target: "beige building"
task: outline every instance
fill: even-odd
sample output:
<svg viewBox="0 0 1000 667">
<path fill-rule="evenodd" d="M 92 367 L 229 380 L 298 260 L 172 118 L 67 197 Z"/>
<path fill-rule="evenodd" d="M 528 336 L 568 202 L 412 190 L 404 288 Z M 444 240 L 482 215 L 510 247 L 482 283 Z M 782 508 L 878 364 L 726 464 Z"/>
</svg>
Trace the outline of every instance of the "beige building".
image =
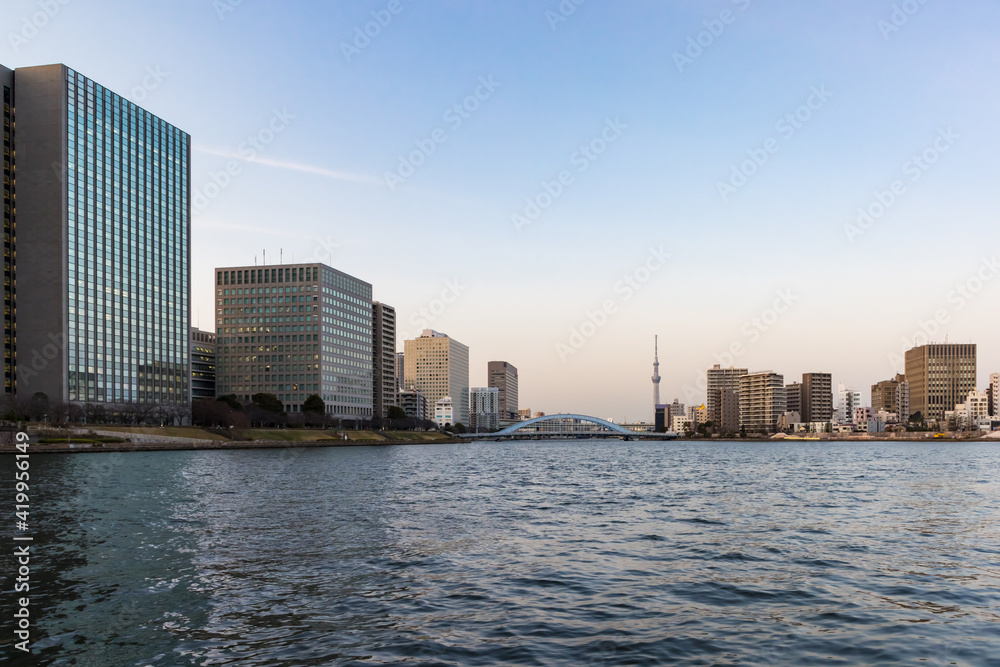
<svg viewBox="0 0 1000 667">
<path fill-rule="evenodd" d="M 518 369 L 507 361 L 489 361 L 488 366 L 488 386 L 497 388 L 499 392 L 499 418 L 511 419 L 517 416 L 518 412 Z"/>
<path fill-rule="evenodd" d="M 786 396 L 783 375 L 769 371 L 765 371 L 745 375 L 740 377 L 739 407 L 740 411 L 740 426 L 750 432 L 765 432 L 774 430 L 777 426 L 779 419 L 786 411 Z"/>
<path fill-rule="evenodd" d="M 710 420 L 723 432 L 735 432 L 739 426 L 738 421 L 727 420 L 722 408 L 723 397 L 722 392 L 739 393 L 739 378 L 747 374 L 749 369 L 741 368 L 723 368 L 718 364 L 714 364 L 712 368 L 707 370 L 707 385 L 706 406 Z M 731 411 L 728 416 L 732 416 Z"/>
<path fill-rule="evenodd" d="M 454 400 L 454 419 L 465 425 L 469 425 L 469 347 L 446 335 L 426 328 L 420 337 L 404 342 L 404 380 L 407 389 L 416 389 L 423 393 L 429 405 L 436 406 L 437 400 L 451 396 Z"/>
<path fill-rule="evenodd" d="M 970 392 L 976 390 L 977 352 L 975 344 L 929 344 L 908 350 L 905 355 L 905 379 L 909 383 L 911 412 L 920 412 L 925 421 L 936 421 L 944 418 L 944 412 L 953 410 L 955 406 L 964 401 Z"/>
<path fill-rule="evenodd" d="M 871 386 L 871 406 L 876 412 L 881 409 L 890 412 L 899 413 L 898 398 L 898 388 L 900 383 L 905 382 L 905 375 L 901 374 L 897 374 L 894 379 L 890 380 L 881 381 Z"/>
</svg>

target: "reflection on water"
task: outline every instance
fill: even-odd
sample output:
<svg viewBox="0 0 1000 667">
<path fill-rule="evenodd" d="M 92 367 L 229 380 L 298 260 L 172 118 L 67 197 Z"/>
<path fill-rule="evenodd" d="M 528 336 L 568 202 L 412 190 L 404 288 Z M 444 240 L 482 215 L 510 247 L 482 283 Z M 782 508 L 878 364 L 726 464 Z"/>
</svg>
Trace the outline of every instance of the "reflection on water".
<svg viewBox="0 0 1000 667">
<path fill-rule="evenodd" d="M 32 586 L 37 619 L 34 665 L 412 665 L 814 664 L 995 665 L 1000 629 L 1000 447 L 987 445 L 921 444 L 559 442 L 395 447 L 33 456 L 32 464 L 37 552 Z M 6 650 L 0 662 L 23 662 Z"/>
</svg>

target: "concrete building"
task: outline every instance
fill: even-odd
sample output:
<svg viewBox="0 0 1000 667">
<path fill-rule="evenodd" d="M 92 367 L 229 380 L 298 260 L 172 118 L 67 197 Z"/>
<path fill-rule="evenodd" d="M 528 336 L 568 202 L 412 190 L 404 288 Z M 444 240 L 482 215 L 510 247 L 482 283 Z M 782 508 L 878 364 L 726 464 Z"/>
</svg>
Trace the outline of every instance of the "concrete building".
<svg viewBox="0 0 1000 667">
<path fill-rule="evenodd" d="M 242 402 L 249 402 L 255 393 L 275 394 L 289 412 L 301 412 L 303 401 L 312 394 L 320 395 L 326 405 L 326 414 L 333 418 L 366 420 L 373 416 L 373 378 L 372 285 L 321 263 L 216 268 L 216 318 L 219 395 L 235 394 Z"/>
<path fill-rule="evenodd" d="M 691 418 L 684 414 L 673 415 L 671 419 L 671 426 L 670 430 L 679 434 L 683 434 L 687 431 L 693 431 L 694 427 Z"/>
<path fill-rule="evenodd" d="M 426 420 L 430 418 L 427 401 L 422 393 L 416 390 L 403 390 L 398 393 L 399 405 L 408 418 L 422 420 Z"/>
<path fill-rule="evenodd" d="M 405 384 L 404 353 L 400 352 L 396 352 L 395 359 L 395 371 L 396 389 L 397 393 L 406 390 Z"/>
<path fill-rule="evenodd" d="M 855 423 L 853 422 L 854 409 L 862 405 L 860 392 L 849 388 L 842 383 L 838 385 L 838 423 L 843 424 Z"/>
<path fill-rule="evenodd" d="M 786 412 L 793 412 L 801 417 L 802 409 L 802 385 L 797 382 L 793 382 L 786 385 Z"/>
<path fill-rule="evenodd" d="M 905 379 L 909 382 L 911 410 L 920 413 L 925 421 L 936 421 L 944 418 L 944 411 L 950 411 L 967 397 L 970 392 L 976 390 L 977 352 L 975 344 L 928 344 L 908 350 L 905 354 Z"/>
<path fill-rule="evenodd" d="M 716 422 L 716 430 L 723 435 L 728 434 L 733 434 L 739 431 L 740 425 L 739 395 L 738 391 L 726 390 L 718 390 L 716 399 L 717 403 L 716 413 L 717 417 L 720 421 Z"/>
<path fill-rule="evenodd" d="M 190 345 L 191 355 L 191 388 L 192 400 L 205 398 L 213 400 L 216 396 L 216 334 L 212 332 L 207 332 L 196 328 L 192 328 Z"/>
<path fill-rule="evenodd" d="M 486 433 L 499 429 L 501 399 L 500 401 L 500 391 L 496 386 L 471 388 L 470 393 L 470 412 L 469 431 L 476 433 Z"/>
<path fill-rule="evenodd" d="M 526 420 L 531 418 L 532 413 L 530 408 L 525 408 L 517 410 L 517 415 L 520 420 Z"/>
<path fill-rule="evenodd" d="M 802 381 L 801 416 L 804 423 L 816 423 L 831 422 L 833 418 L 833 408 L 832 375 L 828 373 L 811 372 L 802 374 Z"/>
<path fill-rule="evenodd" d="M 990 415 L 994 417 L 1000 417 L 1000 373 L 992 373 L 990 376 L 990 383 L 988 395 Z"/>
<path fill-rule="evenodd" d="M 435 401 L 434 416 L 434 420 L 439 428 L 452 427 L 457 423 L 455 416 L 453 399 L 449 396 L 439 398 Z"/>
<path fill-rule="evenodd" d="M 782 375 L 769 371 L 764 371 L 740 376 L 740 426 L 750 432 L 769 432 L 776 429 L 779 419 L 786 411 L 785 387 Z"/>
<path fill-rule="evenodd" d="M 910 403 L 910 397 L 909 382 L 905 380 L 905 375 L 904 379 L 899 382 L 895 390 L 896 396 L 895 400 L 899 422 L 903 424 L 907 423 L 911 414 Z"/>
<path fill-rule="evenodd" d="M 16 369 L 18 394 L 45 393 L 51 402 L 106 404 L 138 403 L 173 408 L 178 418 L 191 409 L 190 318 L 190 136 L 119 95 L 62 64 L 15 69 L 12 90 L 10 70 L 3 71 L 5 121 L 16 119 L 16 137 L 11 137 L 5 124 L 5 171 L 17 176 L 5 185 L 5 274 L 16 273 L 16 323 L 10 324 L 14 304 L 13 283 L 5 285 L 6 330 L 15 331 L 17 354 L 13 354 L 14 337 L 4 342 Z M 16 231 L 16 266 L 10 265 L 14 258 L 14 227 Z"/>
<path fill-rule="evenodd" d="M 876 411 L 881 409 L 890 412 L 899 412 L 898 399 L 898 388 L 900 383 L 905 381 L 905 375 L 901 374 L 897 374 L 894 379 L 890 380 L 881 381 L 871 386 L 871 407 Z"/>
<path fill-rule="evenodd" d="M 391 306 L 375 301 L 372 305 L 372 368 L 373 400 L 373 417 L 388 418 L 388 408 L 397 405 L 396 374 L 396 310 Z"/>
<path fill-rule="evenodd" d="M 981 421 L 989 419 L 989 397 L 987 393 L 979 390 L 974 390 L 969 392 L 964 402 L 956 405 L 953 411 L 957 419 L 957 427 L 963 429 L 978 428 Z"/>
<path fill-rule="evenodd" d="M 668 423 L 672 423 L 672 419 L 676 416 L 687 416 L 684 404 L 680 403 L 676 397 L 673 402 L 668 407 L 667 417 Z"/>
<path fill-rule="evenodd" d="M 469 422 L 469 347 L 444 334 L 426 328 L 420 337 L 404 342 L 406 388 L 415 388 L 424 394 L 429 404 L 435 405 L 438 400 L 446 396 L 454 398 L 454 417 L 461 423 L 467 426 Z"/>
<path fill-rule="evenodd" d="M 488 366 L 488 386 L 497 388 L 499 392 L 499 415 L 505 419 L 511 419 L 517 416 L 518 410 L 518 369 L 506 361 L 489 361 Z"/>
<path fill-rule="evenodd" d="M 875 414 L 872 407 L 868 406 L 856 406 L 853 411 L 851 422 L 856 426 L 860 428 L 867 428 L 867 423 L 874 418 Z"/>
<path fill-rule="evenodd" d="M 0 65 L 0 85 L 3 95 L 3 176 L 2 189 L 3 193 L 4 261 L 3 290 L 4 325 L 3 351 L 4 355 L 4 393 L 14 394 L 16 386 L 16 355 L 14 262 L 16 246 L 16 238 L 14 217 L 15 187 L 15 140 L 14 71 Z"/>
<path fill-rule="evenodd" d="M 712 368 L 707 370 L 707 387 L 706 404 L 709 414 L 709 419 L 718 426 L 722 428 L 722 432 L 735 432 L 738 428 L 738 422 L 726 421 L 721 411 L 722 398 L 720 392 L 732 392 L 738 396 L 739 390 L 739 378 L 747 374 L 748 370 L 744 368 L 722 368 L 719 364 L 715 364 Z"/>
</svg>

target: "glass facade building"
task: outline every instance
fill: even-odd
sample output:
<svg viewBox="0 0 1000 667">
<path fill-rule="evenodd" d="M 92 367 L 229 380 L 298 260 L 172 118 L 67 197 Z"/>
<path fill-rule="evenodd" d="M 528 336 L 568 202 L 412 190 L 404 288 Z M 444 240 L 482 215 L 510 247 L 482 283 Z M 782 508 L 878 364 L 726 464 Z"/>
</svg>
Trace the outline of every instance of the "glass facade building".
<svg viewBox="0 0 1000 667">
<path fill-rule="evenodd" d="M 324 399 L 327 414 L 331 417 L 369 419 L 373 413 L 373 370 L 372 285 L 321 263 L 289 265 L 216 268 L 217 394 L 234 395 L 245 404 L 257 393 L 275 394 L 289 412 L 301 412 L 304 401 L 314 393 Z"/>
<path fill-rule="evenodd" d="M 41 390 L 52 399 L 76 403 L 190 405 L 190 136 L 94 81 L 62 65 L 16 69 L 17 101 L 22 112 L 18 142 L 30 159 L 25 159 L 18 214 L 24 233 L 16 279 L 23 287 L 18 342 L 31 356 L 18 365 L 18 379 L 27 391 Z"/>
<path fill-rule="evenodd" d="M 15 257 L 16 239 L 14 223 L 15 189 L 14 161 L 15 157 L 14 140 L 14 72 L 0 65 L 0 83 L 3 99 L 3 231 L 4 238 L 3 283 L 4 331 L 3 347 L 4 365 L 4 393 L 13 394 L 16 388 L 15 365 L 15 286 L 13 269 Z"/>
</svg>

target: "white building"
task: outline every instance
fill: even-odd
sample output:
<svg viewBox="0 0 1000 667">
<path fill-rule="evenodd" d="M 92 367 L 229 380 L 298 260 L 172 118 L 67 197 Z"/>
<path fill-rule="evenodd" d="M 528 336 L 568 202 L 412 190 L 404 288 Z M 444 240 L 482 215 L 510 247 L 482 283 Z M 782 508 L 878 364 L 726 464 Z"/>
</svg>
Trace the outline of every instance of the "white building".
<svg viewBox="0 0 1000 667">
<path fill-rule="evenodd" d="M 1000 417 L 1000 373 L 992 373 L 990 376 L 990 393 L 993 409 L 992 416 L 996 417 Z"/>
<path fill-rule="evenodd" d="M 686 415 L 676 415 L 671 418 L 671 430 L 676 433 L 683 433 L 690 430 L 693 430 L 691 419 Z"/>
<path fill-rule="evenodd" d="M 439 428 L 455 424 L 454 415 L 454 405 L 451 397 L 447 396 L 438 399 L 435 403 L 434 420 Z"/>
<path fill-rule="evenodd" d="M 855 426 L 867 426 L 867 424 L 874 416 L 872 408 L 863 406 L 856 406 L 853 412 L 852 421 Z"/>
<path fill-rule="evenodd" d="M 478 387 L 470 389 L 470 418 L 469 431 L 476 433 L 490 432 L 499 429 L 500 405 L 500 389 L 496 387 Z"/>
<path fill-rule="evenodd" d="M 909 421 L 910 413 L 910 386 L 908 381 L 903 380 L 896 386 L 896 400 L 899 422 L 905 424 Z"/>
<path fill-rule="evenodd" d="M 989 397 L 987 393 L 982 391 L 974 390 L 969 392 L 965 402 L 955 406 L 954 415 L 958 428 L 977 428 L 980 422 L 989 417 Z"/>
<path fill-rule="evenodd" d="M 853 418 L 855 408 L 862 405 L 860 392 L 846 387 L 842 383 L 838 385 L 838 409 L 837 416 L 840 424 L 856 423 Z"/>
</svg>

